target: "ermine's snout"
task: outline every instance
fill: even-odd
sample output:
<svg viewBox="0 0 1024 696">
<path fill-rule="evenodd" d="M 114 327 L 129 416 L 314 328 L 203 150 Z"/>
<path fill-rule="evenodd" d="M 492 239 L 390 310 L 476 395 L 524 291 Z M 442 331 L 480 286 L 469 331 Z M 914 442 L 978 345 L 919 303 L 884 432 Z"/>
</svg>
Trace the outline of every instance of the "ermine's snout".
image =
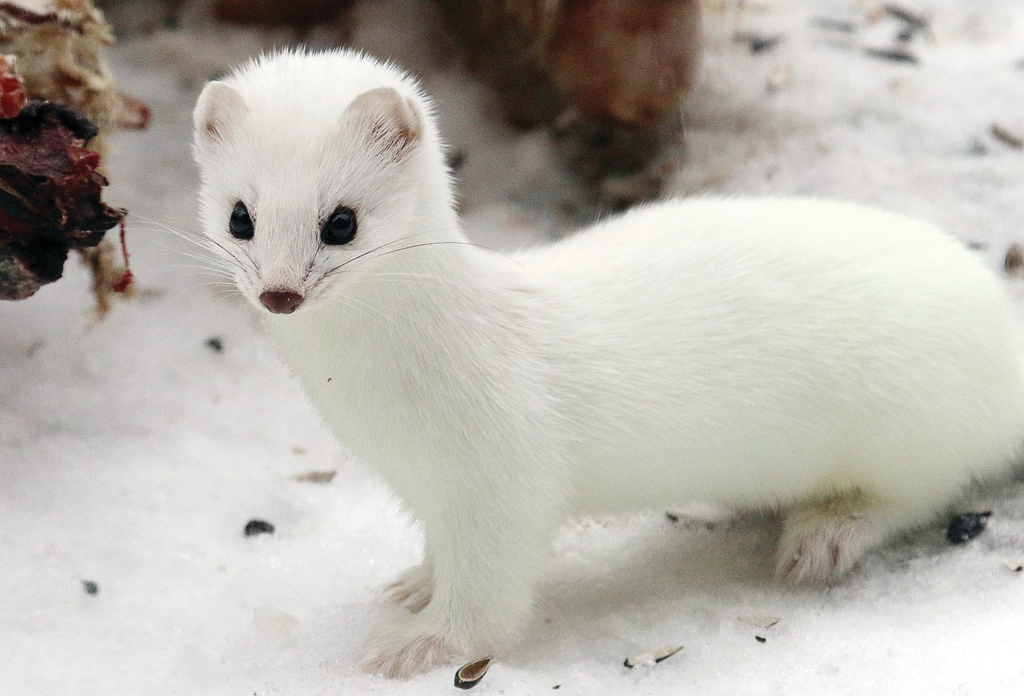
<svg viewBox="0 0 1024 696">
<path fill-rule="evenodd" d="M 304 297 L 297 293 L 289 291 L 266 291 L 260 294 L 260 302 L 271 312 L 277 314 L 291 314 L 302 304 Z"/>
</svg>

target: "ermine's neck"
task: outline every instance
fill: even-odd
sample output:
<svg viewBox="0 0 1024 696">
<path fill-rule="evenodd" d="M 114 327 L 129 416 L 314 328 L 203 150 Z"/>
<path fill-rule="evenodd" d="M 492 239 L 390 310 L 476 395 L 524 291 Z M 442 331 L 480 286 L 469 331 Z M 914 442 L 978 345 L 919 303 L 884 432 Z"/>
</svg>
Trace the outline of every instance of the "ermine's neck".
<svg viewBox="0 0 1024 696">
<path fill-rule="evenodd" d="M 284 358 L 341 440 L 359 457 L 374 464 L 409 505 L 418 510 L 430 505 L 432 483 L 408 463 L 422 460 L 425 448 L 445 452 L 453 447 L 452 438 L 468 437 L 460 428 L 477 421 L 481 414 L 521 400 L 507 393 L 531 371 L 535 345 L 528 324 L 534 316 L 523 304 L 524 293 L 515 291 L 519 268 L 508 258 L 471 245 L 461 231 L 454 211 L 424 206 L 418 222 L 425 233 L 394 244 L 351 264 L 351 277 L 330 305 L 291 315 L 269 317 L 271 330 Z"/>
</svg>

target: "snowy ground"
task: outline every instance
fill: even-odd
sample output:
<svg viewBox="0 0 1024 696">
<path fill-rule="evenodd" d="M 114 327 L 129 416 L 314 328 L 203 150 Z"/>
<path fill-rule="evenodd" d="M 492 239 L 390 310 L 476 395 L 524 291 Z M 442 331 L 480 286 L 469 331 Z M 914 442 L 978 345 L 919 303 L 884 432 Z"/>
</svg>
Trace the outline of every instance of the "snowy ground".
<svg viewBox="0 0 1024 696">
<path fill-rule="evenodd" d="M 418 559 L 419 541 L 369 470 L 345 457 L 275 358 L 250 309 L 215 287 L 184 252 L 189 246 L 156 224 L 194 230 L 194 171 L 188 157 L 188 112 L 201 81 L 258 49 L 261 39 L 238 29 L 227 34 L 193 31 L 130 40 L 113 53 L 124 87 L 151 103 L 155 120 L 148 133 L 118 135 L 108 161 L 113 182 L 107 200 L 131 209 L 130 240 L 140 291 L 137 301 L 120 305 L 100 324 L 91 319 L 86 272 L 70 262 L 65 279 L 24 303 L 0 303 L 0 694 L 7 696 L 426 694 L 450 693 L 453 667 L 399 683 L 364 676 L 353 667 L 365 635 L 388 611 L 373 601 L 384 582 Z M 670 525 L 660 511 L 627 519 L 580 522 L 563 532 L 528 645 L 498 660 L 476 692 L 486 694 L 677 694 L 1024 694 L 1024 576 L 1003 565 L 1024 561 L 1024 484 L 1014 483 L 962 506 L 995 511 L 989 531 L 965 547 L 948 547 L 939 526 L 871 556 L 844 585 L 828 590 L 781 590 L 769 580 L 771 526 L 712 531 Z M 865 26 L 863 4 L 845 0 L 761 0 L 739 14 L 731 2 L 708 2 L 708 51 L 701 84 L 684 108 L 689 150 L 673 185 L 678 192 L 822 194 L 884 205 L 941 223 L 973 243 L 999 272 L 1007 245 L 1024 237 L 1024 153 L 991 136 L 992 123 L 1024 134 L 1024 6 L 1017 0 L 911 0 L 933 23 L 933 40 L 914 39 L 917 66 L 867 57 L 862 46 L 887 47 L 899 26 L 890 18 Z M 430 15 L 408 0 L 364 2 L 357 23 L 357 40 L 421 70 L 440 103 L 446 133 L 467 158 L 461 174 L 468 228 L 475 237 L 502 248 L 536 242 L 562 230 L 558 200 L 573 194 L 552 165 L 544 135 L 513 135 L 496 122 L 487 94 L 432 50 Z M 670 644 L 685 645 L 683 652 L 651 669 L 625 670 L 624 656 Z M 778 47 L 755 55 L 731 36 L 736 29 L 785 35 Z M 855 20 L 861 30 L 850 35 L 813 27 L 812 16 Z M 254 517 L 276 524 L 275 535 L 244 538 L 242 527 Z M 338 470 L 328 485 L 294 480 L 302 472 Z M 739 617 L 779 616 L 773 628 L 755 628 Z M 82 580 L 97 582 L 98 594 L 86 594 Z M 206 344 L 213 336 L 223 341 L 220 353 Z"/>
</svg>

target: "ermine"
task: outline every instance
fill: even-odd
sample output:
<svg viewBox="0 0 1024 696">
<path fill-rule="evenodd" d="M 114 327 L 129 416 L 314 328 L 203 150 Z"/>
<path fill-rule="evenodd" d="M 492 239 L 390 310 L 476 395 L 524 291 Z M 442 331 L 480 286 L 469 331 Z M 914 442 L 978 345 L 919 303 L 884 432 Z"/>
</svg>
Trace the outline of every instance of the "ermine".
<svg viewBox="0 0 1024 696">
<path fill-rule="evenodd" d="M 430 102 L 408 74 L 364 55 L 341 51 L 285 52 L 261 58 L 206 86 L 195 109 L 195 155 L 201 170 L 201 218 L 211 245 L 235 264 L 236 286 L 262 313 L 282 356 L 345 446 L 381 473 L 424 529 L 425 560 L 398 578 L 387 595 L 410 610 L 371 638 L 363 667 L 390 676 L 407 676 L 461 655 L 478 655 L 512 646 L 523 633 L 556 529 L 570 516 L 606 514 L 700 500 L 746 509 L 776 509 L 783 517 L 776 572 L 783 581 L 830 582 L 847 572 L 866 551 L 943 513 L 973 481 L 1009 474 L 1024 442 L 1022 355 L 1005 287 L 962 243 L 926 223 L 857 205 L 808 199 L 673 200 L 639 207 L 550 245 L 503 256 L 470 243 L 460 228 L 449 171 Z"/>
</svg>

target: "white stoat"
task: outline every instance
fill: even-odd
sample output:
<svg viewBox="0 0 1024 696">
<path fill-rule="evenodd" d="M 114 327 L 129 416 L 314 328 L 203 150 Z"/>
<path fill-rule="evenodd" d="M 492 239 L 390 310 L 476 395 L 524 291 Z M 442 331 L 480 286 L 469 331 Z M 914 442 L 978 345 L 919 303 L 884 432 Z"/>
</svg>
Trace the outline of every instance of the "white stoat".
<svg viewBox="0 0 1024 696">
<path fill-rule="evenodd" d="M 448 170 L 429 101 L 411 78 L 396 68 L 352 52 L 282 53 L 260 59 L 206 87 L 195 110 L 195 154 L 202 171 L 202 221 L 210 240 L 235 263 L 238 289 L 263 311 L 281 353 L 344 444 L 380 471 L 425 529 L 426 559 L 390 587 L 390 598 L 412 609 L 373 638 L 364 666 L 387 675 L 409 675 L 461 653 L 477 655 L 509 644 L 522 633 L 555 529 L 569 516 L 663 506 L 696 498 L 742 508 L 776 508 L 785 516 L 776 565 L 782 579 L 831 581 L 896 532 L 931 521 L 974 480 L 1008 472 L 1024 441 L 1022 357 L 1005 291 L 997 278 L 957 241 L 923 222 L 850 204 L 798 199 L 675 200 L 639 208 L 550 246 L 506 256 L 469 244 L 460 229 Z"/>
</svg>

